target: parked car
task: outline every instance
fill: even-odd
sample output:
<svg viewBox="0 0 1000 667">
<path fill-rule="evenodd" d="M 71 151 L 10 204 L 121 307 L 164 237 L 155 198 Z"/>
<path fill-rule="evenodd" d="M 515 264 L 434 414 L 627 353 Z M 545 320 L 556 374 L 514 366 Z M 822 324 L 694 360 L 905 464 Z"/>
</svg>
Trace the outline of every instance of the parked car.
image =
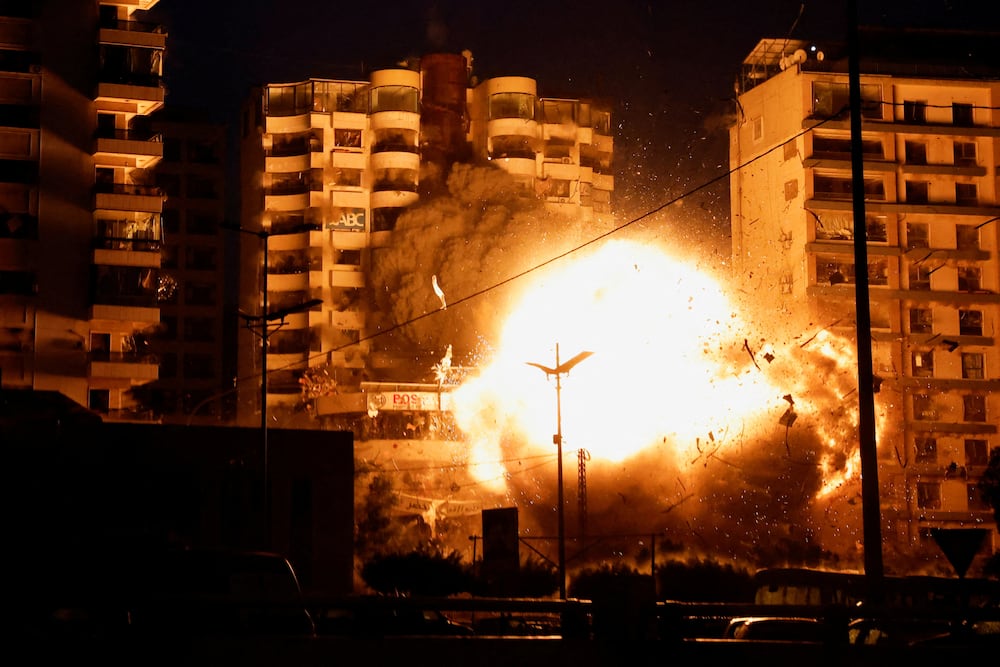
<svg viewBox="0 0 1000 667">
<path fill-rule="evenodd" d="M 828 639 L 829 633 L 827 626 L 822 619 L 810 617 L 761 616 L 763 617 L 739 617 L 731 619 L 723 634 L 723 638 L 743 640 L 796 641 L 823 642 Z"/>
<path fill-rule="evenodd" d="M 99 639 L 126 637 L 247 636 L 285 635 L 314 636 L 316 627 L 305 604 L 294 569 L 286 558 L 276 553 L 225 549 L 169 549 L 123 554 L 89 554 L 67 562 L 53 578 L 44 595 L 44 617 L 34 631 L 43 635 Z"/>
</svg>

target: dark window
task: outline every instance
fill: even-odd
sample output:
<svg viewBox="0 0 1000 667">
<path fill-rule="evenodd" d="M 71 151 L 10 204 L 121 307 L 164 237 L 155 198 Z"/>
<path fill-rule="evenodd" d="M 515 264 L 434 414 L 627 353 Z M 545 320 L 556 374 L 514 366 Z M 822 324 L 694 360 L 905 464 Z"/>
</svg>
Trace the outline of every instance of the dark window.
<svg viewBox="0 0 1000 667">
<path fill-rule="evenodd" d="M 911 164 L 923 165 L 927 164 L 926 144 L 921 142 L 905 141 L 905 159 L 906 163 Z"/>
<path fill-rule="evenodd" d="M 33 295 L 36 291 L 36 277 L 33 272 L 25 271 L 0 271 L 0 295 Z"/>
<path fill-rule="evenodd" d="M 929 228 L 927 223 L 907 223 L 906 228 L 906 249 L 925 248 L 929 247 Z"/>
<path fill-rule="evenodd" d="M 927 203 L 929 195 L 929 183 L 921 181 L 905 181 L 906 201 L 910 203 Z"/>
<path fill-rule="evenodd" d="M 977 185 L 973 183 L 955 183 L 956 204 L 960 205 L 973 206 L 978 204 L 978 194 Z"/>
<path fill-rule="evenodd" d="M 924 123 L 926 120 L 926 102 L 920 101 L 904 101 L 904 121 L 912 123 Z"/>
<path fill-rule="evenodd" d="M 940 509 L 941 505 L 940 484 L 935 482 L 918 482 L 917 487 L 917 506 L 921 509 Z"/>
<path fill-rule="evenodd" d="M 967 422 L 986 422 L 986 406 L 985 395 L 981 394 L 968 394 L 963 397 L 963 420 Z"/>
<path fill-rule="evenodd" d="M 976 310 L 959 310 L 960 326 L 960 335 L 970 335 L 981 336 L 983 332 L 983 315 L 982 311 Z"/>
<path fill-rule="evenodd" d="M 979 250 L 979 230 L 976 226 L 970 225 L 956 225 L 956 247 L 960 250 Z"/>
<path fill-rule="evenodd" d="M 914 441 L 915 443 L 915 461 L 918 463 L 935 463 L 937 460 L 937 443 L 936 438 L 924 436 L 917 436 Z"/>
<path fill-rule="evenodd" d="M 201 317 L 186 317 L 184 320 L 184 340 L 194 342 L 212 342 L 215 338 L 214 319 Z"/>
<path fill-rule="evenodd" d="M 981 290 L 981 269 L 976 266 L 969 266 L 961 267 L 958 268 L 958 290 L 972 292 Z"/>
<path fill-rule="evenodd" d="M 214 356 L 210 354 L 197 354 L 187 353 L 184 355 L 183 368 L 184 376 L 190 378 L 200 378 L 202 379 L 211 378 L 215 376 Z"/>
<path fill-rule="evenodd" d="M 932 326 L 933 322 L 932 309 L 915 308 L 909 310 L 910 326 L 910 333 L 932 333 Z"/>
<path fill-rule="evenodd" d="M 974 125 L 973 112 L 973 104 L 955 102 L 952 105 L 952 121 L 954 125 L 959 126 L 968 127 Z"/>
<path fill-rule="evenodd" d="M 189 282 L 185 284 L 185 305 L 214 305 L 216 302 L 216 285 L 213 283 L 207 283 Z"/>
<path fill-rule="evenodd" d="M 965 462 L 967 466 L 985 466 L 988 464 L 989 450 L 987 441 L 983 439 L 966 439 L 964 443 L 965 455 Z"/>
</svg>

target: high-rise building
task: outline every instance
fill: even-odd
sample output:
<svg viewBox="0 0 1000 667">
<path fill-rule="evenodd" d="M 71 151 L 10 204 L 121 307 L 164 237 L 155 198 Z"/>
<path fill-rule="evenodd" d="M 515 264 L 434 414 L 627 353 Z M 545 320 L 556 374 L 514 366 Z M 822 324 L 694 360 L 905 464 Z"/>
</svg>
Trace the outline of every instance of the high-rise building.
<svg viewBox="0 0 1000 667">
<path fill-rule="evenodd" d="M 236 257 L 227 255 L 233 246 L 226 230 L 226 125 L 208 119 L 202 110 L 172 107 L 169 103 L 150 118 L 152 128 L 163 137 L 164 158 L 156 167 L 156 182 L 164 194 L 160 305 L 162 325 L 150 344 L 159 361 L 159 379 L 148 385 L 147 402 L 162 415 L 163 422 L 220 424 L 234 419 L 236 395 L 232 385 L 236 372 L 235 274 L 225 268 L 236 264 Z"/>
<path fill-rule="evenodd" d="M 470 52 L 428 54 L 416 64 L 372 71 L 366 80 L 311 80 L 267 85 L 253 93 L 243 113 L 241 155 L 243 257 L 240 292 L 248 331 L 239 346 L 241 378 L 258 378 L 243 384 L 244 395 L 269 412 L 302 413 L 302 372 L 323 365 L 337 389 L 310 402 L 311 417 L 332 418 L 343 427 L 368 415 L 376 381 L 406 382 L 405 372 L 374 339 L 381 323 L 371 304 L 373 250 L 392 246 L 394 226 L 401 213 L 435 191 L 435 180 L 455 162 L 491 163 L 511 175 L 525 197 L 540 198 L 548 209 L 588 221 L 610 220 L 613 179 L 611 168 L 613 145 L 609 106 L 587 99 L 540 98 L 535 79 L 517 76 L 474 80 Z"/>
<path fill-rule="evenodd" d="M 158 378 L 156 358 L 148 352 L 147 337 L 161 319 L 157 299 L 160 264 L 162 194 L 153 179 L 153 169 L 163 156 L 163 141 L 144 121 L 165 102 L 161 75 L 167 35 L 157 26 L 143 22 L 144 14 L 157 0 L 28 0 L 3 3 L 0 21 L 0 365 L 3 387 L 55 390 L 111 420 L 147 420 L 152 416 L 138 406 L 130 390 Z"/>
<path fill-rule="evenodd" d="M 784 317 L 791 327 L 822 326 L 852 338 L 857 335 L 855 288 L 858 271 L 865 271 L 869 285 L 870 331 L 860 332 L 862 345 L 870 341 L 879 410 L 878 467 L 883 537 L 898 549 L 929 550 L 932 529 L 992 527 L 992 513 L 976 485 L 987 464 L 990 450 L 1000 446 L 1000 348 L 996 334 L 1000 319 L 1000 63 L 995 54 L 996 35 L 862 30 L 859 42 L 861 145 L 865 219 L 861 226 L 854 220 L 848 53 L 844 45 L 818 45 L 787 39 L 763 39 L 744 61 L 738 83 L 738 118 L 730 133 L 733 276 L 745 288 L 765 296 L 770 317 Z M 864 230 L 867 267 L 855 266 L 856 230 Z"/>
</svg>

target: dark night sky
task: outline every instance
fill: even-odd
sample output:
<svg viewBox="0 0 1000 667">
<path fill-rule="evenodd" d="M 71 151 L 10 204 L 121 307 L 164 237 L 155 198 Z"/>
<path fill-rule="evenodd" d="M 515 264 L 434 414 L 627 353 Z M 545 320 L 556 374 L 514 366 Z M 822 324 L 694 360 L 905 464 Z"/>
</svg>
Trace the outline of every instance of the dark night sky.
<svg viewBox="0 0 1000 667">
<path fill-rule="evenodd" d="M 494 0 L 389 0 L 379 3 L 345 3 L 328 0 L 161 0 L 151 13 L 170 30 L 165 70 L 169 102 L 210 108 L 223 120 L 233 121 L 250 85 L 318 77 L 364 79 L 370 71 L 431 52 L 472 50 L 477 77 L 521 75 L 537 79 L 541 96 L 606 97 L 614 102 L 618 208 L 627 217 L 641 214 L 696 188 L 728 168 L 726 118 L 733 113 L 733 82 L 741 61 L 762 37 L 786 37 L 816 41 L 845 39 L 848 15 L 847 0 L 740 0 Z M 860 24 L 1000 29 L 1000 4 L 992 0 L 858 0 Z M 725 180 L 705 190 L 688 207 L 694 217 L 724 238 L 728 231 L 728 184 Z"/>
</svg>

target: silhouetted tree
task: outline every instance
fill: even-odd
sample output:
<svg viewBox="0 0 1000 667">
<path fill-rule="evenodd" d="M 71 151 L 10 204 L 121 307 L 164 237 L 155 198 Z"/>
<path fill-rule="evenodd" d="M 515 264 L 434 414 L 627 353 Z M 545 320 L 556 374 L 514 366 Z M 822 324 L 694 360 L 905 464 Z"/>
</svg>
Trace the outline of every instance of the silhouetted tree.
<svg viewBox="0 0 1000 667">
<path fill-rule="evenodd" d="M 755 595 L 752 571 L 725 564 L 706 560 L 690 559 L 686 561 L 672 561 L 659 566 L 656 570 L 659 594 L 662 599 L 685 601 L 714 602 L 753 602 Z"/>
<path fill-rule="evenodd" d="M 375 591 L 384 594 L 424 596 L 446 596 L 461 592 L 468 592 L 472 584 L 472 578 L 468 568 L 461 561 L 460 555 L 455 551 L 445 554 L 436 550 L 427 550 L 376 556 L 362 565 L 361 575 L 366 584 Z"/>
</svg>

